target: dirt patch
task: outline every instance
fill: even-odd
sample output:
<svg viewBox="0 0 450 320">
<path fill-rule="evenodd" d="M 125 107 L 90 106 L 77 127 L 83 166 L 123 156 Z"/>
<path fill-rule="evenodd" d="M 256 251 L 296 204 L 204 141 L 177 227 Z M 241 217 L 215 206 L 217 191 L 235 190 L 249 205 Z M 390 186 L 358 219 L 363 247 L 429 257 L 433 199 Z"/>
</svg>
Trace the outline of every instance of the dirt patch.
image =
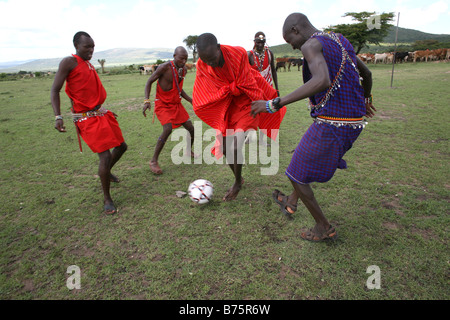
<svg viewBox="0 0 450 320">
<path fill-rule="evenodd" d="M 396 214 L 400 216 L 404 216 L 405 215 L 401 209 L 402 209 L 402 207 L 399 203 L 399 199 L 395 198 L 389 201 L 383 201 L 381 204 L 384 208 L 395 211 Z"/>
<path fill-rule="evenodd" d="M 400 228 L 398 224 L 393 222 L 384 222 L 383 225 L 384 228 L 391 230 L 398 230 Z"/>
</svg>

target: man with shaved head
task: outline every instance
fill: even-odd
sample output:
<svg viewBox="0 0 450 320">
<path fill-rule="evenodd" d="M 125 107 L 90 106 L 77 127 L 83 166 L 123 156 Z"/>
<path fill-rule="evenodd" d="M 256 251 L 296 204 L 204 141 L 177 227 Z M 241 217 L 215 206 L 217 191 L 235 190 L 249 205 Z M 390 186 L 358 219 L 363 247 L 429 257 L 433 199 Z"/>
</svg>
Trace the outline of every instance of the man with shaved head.
<svg viewBox="0 0 450 320">
<path fill-rule="evenodd" d="M 197 63 L 197 72 L 193 92 L 193 103 L 194 111 L 201 120 L 216 130 L 216 147 L 212 149 L 216 157 L 225 156 L 234 176 L 234 183 L 223 198 L 225 202 L 236 198 L 241 189 L 243 181 L 241 174 L 243 161 L 242 156 L 242 148 L 245 136 L 248 131 L 260 128 L 270 137 L 274 139 L 285 112 L 285 108 L 272 115 L 265 114 L 254 117 L 250 115 L 252 101 L 275 98 L 277 94 L 276 90 L 261 76 L 259 72 L 251 68 L 245 48 L 218 44 L 216 37 L 210 33 L 204 33 L 198 37 L 197 48 L 200 59 Z"/>
<path fill-rule="evenodd" d="M 153 82 L 157 81 L 157 87 L 154 112 L 163 127 L 163 131 L 157 141 L 153 157 L 150 162 L 150 168 L 153 173 L 158 175 L 163 174 L 158 162 L 159 155 L 165 144 L 173 129 L 183 126 L 190 133 L 190 145 L 188 145 L 189 155 L 194 156 L 192 152 L 192 145 L 194 141 L 194 128 L 187 112 L 181 102 L 181 98 L 183 98 L 192 104 L 192 98 L 187 95 L 183 89 L 183 83 L 187 70 L 185 65 L 188 58 L 188 54 L 185 48 L 180 46 L 175 49 L 173 57 L 173 61 L 166 62 L 160 65 L 147 81 L 145 88 L 145 97 L 143 111 L 143 115 L 146 116 L 146 111 L 151 109 L 150 97 L 151 87 Z"/>
<path fill-rule="evenodd" d="M 336 229 L 329 223 L 315 197 L 310 184 L 314 182 L 325 182 L 331 179 L 337 168 L 344 169 L 348 166 L 342 158 L 352 146 L 361 132 L 365 124 L 364 116 L 373 117 L 375 109 L 372 103 L 372 79 L 370 70 L 358 59 L 350 42 L 340 34 L 321 32 L 312 25 L 306 16 L 300 13 L 295 13 L 288 16 L 283 27 L 283 37 L 293 48 L 301 50 L 304 57 L 303 78 L 304 84 L 286 96 L 269 101 L 257 101 L 252 104 L 252 114 L 257 115 L 267 111 L 266 105 L 271 104 L 276 111 L 278 106 L 285 106 L 302 99 L 309 98 L 310 112 L 313 122 L 302 138 L 294 153 L 290 164 L 285 172 L 293 186 L 293 192 L 288 196 L 276 189 L 273 193 L 273 198 L 285 215 L 291 218 L 297 208 L 297 204 L 299 197 L 313 217 L 316 223 L 314 227 L 301 233 L 301 239 L 313 241 L 336 239 L 337 235 Z"/>
<path fill-rule="evenodd" d="M 117 212 L 116 208 L 110 193 L 110 182 L 119 182 L 118 178 L 110 172 L 113 167 L 127 150 L 127 145 L 123 139 L 122 132 L 116 119 L 117 115 L 102 106 L 108 96 L 94 67 L 90 62 L 94 52 L 95 42 L 88 33 L 81 31 L 74 34 L 73 43 L 77 53 L 65 58 L 61 61 L 51 89 L 51 101 L 55 117 L 55 128 L 60 132 L 66 132 L 61 109 L 60 91 L 66 81 L 65 91 L 70 99 L 72 106 L 72 115 L 79 140 L 81 152 L 81 137 L 93 152 L 98 154 L 99 158 L 98 174 L 101 182 L 104 199 L 104 212 L 109 215 Z"/>
</svg>

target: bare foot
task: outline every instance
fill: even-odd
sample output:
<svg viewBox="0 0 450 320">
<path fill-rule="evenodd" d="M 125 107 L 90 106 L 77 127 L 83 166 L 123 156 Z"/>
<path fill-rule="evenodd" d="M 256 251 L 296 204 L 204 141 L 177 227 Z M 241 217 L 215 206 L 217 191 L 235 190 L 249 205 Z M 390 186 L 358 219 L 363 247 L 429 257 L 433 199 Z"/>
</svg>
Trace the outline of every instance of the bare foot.
<svg viewBox="0 0 450 320">
<path fill-rule="evenodd" d="M 240 183 L 236 183 L 228 190 L 226 194 L 223 198 L 223 201 L 228 201 L 233 200 L 236 198 L 242 187 L 242 182 Z"/>
<path fill-rule="evenodd" d="M 112 182 L 119 183 L 120 181 L 120 179 L 116 176 L 112 174 L 110 174 L 110 181 Z"/>
<path fill-rule="evenodd" d="M 184 154 L 187 156 L 191 156 L 190 157 L 195 159 L 199 157 L 200 156 L 191 151 L 190 155 L 188 154 Z"/>
<path fill-rule="evenodd" d="M 316 242 L 327 240 L 336 240 L 337 238 L 337 233 L 335 228 L 331 225 L 329 225 L 326 229 L 325 227 L 318 224 L 316 224 L 314 228 L 307 230 L 306 229 L 302 231 L 300 237 L 305 240 Z"/>
<path fill-rule="evenodd" d="M 163 173 L 160 167 L 159 166 L 158 162 L 155 162 L 151 161 L 150 164 L 150 168 L 153 173 L 157 175 L 161 175 Z"/>
</svg>

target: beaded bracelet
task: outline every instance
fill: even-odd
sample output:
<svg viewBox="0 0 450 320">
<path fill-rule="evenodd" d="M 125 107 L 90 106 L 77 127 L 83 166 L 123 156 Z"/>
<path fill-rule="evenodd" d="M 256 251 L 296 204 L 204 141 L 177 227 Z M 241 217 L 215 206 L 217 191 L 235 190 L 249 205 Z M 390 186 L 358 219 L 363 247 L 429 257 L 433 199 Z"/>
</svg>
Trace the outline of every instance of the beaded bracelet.
<svg viewBox="0 0 450 320">
<path fill-rule="evenodd" d="M 55 117 L 55 121 L 59 120 L 63 120 L 63 116 L 62 115 L 58 115 L 56 116 Z"/>
<path fill-rule="evenodd" d="M 150 103 L 151 102 L 150 99 L 145 99 L 144 101 L 144 105 L 146 103 Z"/>
<path fill-rule="evenodd" d="M 365 98 L 365 104 L 369 104 L 368 103 L 372 104 L 373 102 L 373 96 L 371 93 L 370 97 Z"/>
<path fill-rule="evenodd" d="M 272 108 L 272 104 L 273 104 L 272 100 L 268 100 L 267 102 L 266 100 L 266 109 L 268 113 L 273 113 L 276 111 Z"/>
</svg>

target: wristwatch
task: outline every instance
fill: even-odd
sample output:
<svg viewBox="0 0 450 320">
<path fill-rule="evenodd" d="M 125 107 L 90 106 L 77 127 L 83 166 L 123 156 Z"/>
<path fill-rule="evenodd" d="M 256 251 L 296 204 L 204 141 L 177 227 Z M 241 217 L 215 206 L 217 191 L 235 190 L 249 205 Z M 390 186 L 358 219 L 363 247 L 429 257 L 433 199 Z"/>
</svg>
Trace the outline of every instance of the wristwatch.
<svg viewBox="0 0 450 320">
<path fill-rule="evenodd" d="M 272 100 L 273 105 L 274 109 L 278 111 L 280 109 L 281 109 L 282 106 L 280 104 L 280 99 L 281 98 L 277 97 L 276 98 Z"/>
</svg>

